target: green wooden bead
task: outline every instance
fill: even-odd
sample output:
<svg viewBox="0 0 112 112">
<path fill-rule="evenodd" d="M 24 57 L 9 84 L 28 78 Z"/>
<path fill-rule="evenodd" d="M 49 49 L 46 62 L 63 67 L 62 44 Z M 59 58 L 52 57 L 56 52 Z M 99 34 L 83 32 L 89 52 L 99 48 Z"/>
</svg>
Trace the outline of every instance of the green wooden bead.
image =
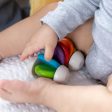
<svg viewBox="0 0 112 112">
<path fill-rule="evenodd" d="M 40 64 L 36 66 L 35 67 L 35 74 L 41 77 L 49 78 L 53 79 L 54 77 L 54 73 L 55 75 L 56 68 L 53 67 L 46 64 L 42 64 L 44 63 Z"/>
</svg>

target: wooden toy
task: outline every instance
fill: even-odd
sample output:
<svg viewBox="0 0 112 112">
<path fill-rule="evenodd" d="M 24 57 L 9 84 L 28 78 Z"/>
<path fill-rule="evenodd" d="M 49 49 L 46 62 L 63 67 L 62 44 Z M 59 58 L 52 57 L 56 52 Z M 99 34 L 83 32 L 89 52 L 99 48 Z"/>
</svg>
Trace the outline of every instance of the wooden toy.
<svg viewBox="0 0 112 112">
<path fill-rule="evenodd" d="M 76 70 L 74 71 L 81 69 L 84 63 L 84 57 L 82 53 L 76 50 L 73 43 L 70 39 L 66 38 L 65 38 L 58 42 L 58 43 L 55 49 L 53 58 L 51 59 L 53 60 L 47 61 L 46 61 L 44 57 L 44 53 L 40 52 L 41 53 L 38 53 L 37 59 L 34 64 L 32 70 L 34 75 L 37 76 L 41 77 L 50 78 L 57 82 L 62 83 L 66 82 L 69 79 L 70 75 L 70 70 Z"/>
</svg>

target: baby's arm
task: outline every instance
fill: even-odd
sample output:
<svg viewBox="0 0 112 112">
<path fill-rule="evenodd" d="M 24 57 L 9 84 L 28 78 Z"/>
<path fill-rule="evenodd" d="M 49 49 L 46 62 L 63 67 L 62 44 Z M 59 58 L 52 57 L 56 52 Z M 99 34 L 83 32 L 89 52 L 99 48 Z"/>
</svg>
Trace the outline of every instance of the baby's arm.
<svg viewBox="0 0 112 112">
<path fill-rule="evenodd" d="M 112 105 L 112 97 L 105 87 L 101 86 L 72 86 L 55 84 L 54 82 L 48 79 L 38 78 L 38 79 L 31 82 L 28 82 L 16 80 L 11 81 L 7 80 L 1 80 L 0 83 L 0 97 L 10 101 L 14 103 L 14 102 L 19 103 L 26 103 L 39 104 L 43 104 L 56 110 L 58 111 L 56 112 L 112 112 L 111 103 Z"/>
<path fill-rule="evenodd" d="M 0 33 L 0 58 L 4 58 L 12 56 L 21 54 L 25 47 L 27 43 L 31 38 L 31 37 L 41 26 L 40 18 L 42 18 L 47 12 L 55 9 L 57 5 L 57 3 L 53 3 L 48 5 L 47 6 L 38 12 L 34 15 L 23 20 L 13 25 L 5 30 L 1 32 Z"/>
<path fill-rule="evenodd" d="M 96 79 L 100 79 L 101 80 L 105 83 L 107 83 L 107 79 L 108 77 L 112 72 L 112 0 L 107 0 L 109 1 L 103 0 L 102 0 L 100 4 L 100 6 L 99 10 L 97 10 L 95 14 L 95 18 L 93 27 L 93 31 L 92 31 L 94 43 L 90 51 L 90 52 L 87 57 L 86 61 L 86 65 L 90 74 Z"/>
<path fill-rule="evenodd" d="M 74 0 L 68 1 L 70 0 L 66 0 L 63 2 L 59 3 L 59 4 L 55 11 L 48 13 L 43 19 L 42 17 L 42 22 L 44 23 L 40 29 L 33 36 L 31 40 L 26 47 L 21 56 L 22 61 L 23 60 L 29 56 L 37 52 L 41 49 L 45 49 L 45 57 L 47 60 L 51 59 L 53 54 L 54 48 L 55 48 L 57 43 L 56 37 L 57 35 L 60 39 L 61 38 L 65 37 L 68 33 L 72 32 L 75 28 L 82 24 L 87 20 L 93 16 L 95 11 L 98 7 L 99 6 L 99 2 L 100 0 L 95 1 L 89 0 Z"/>
<path fill-rule="evenodd" d="M 36 29 L 39 27 L 34 24 L 36 22 L 31 22 L 35 19 L 32 19 L 35 17 L 30 17 L 26 19 L 22 21 L 21 21 L 14 25 L 1 32 L 0 33 L 0 57 L 3 58 L 4 58 L 20 54 L 25 46 L 27 42 L 27 40 L 28 42 L 31 36 L 35 31 L 35 29 Z"/>
<path fill-rule="evenodd" d="M 56 9 L 56 10 L 50 12 L 43 18 L 42 19 L 43 22 L 47 24 L 55 31 L 58 36 L 58 37 L 62 38 L 66 36 L 67 34 L 71 32 L 77 27 L 82 24 L 89 19 L 94 16 L 94 12 L 96 11 L 99 6 L 99 4 L 100 0 L 74 0 L 68 1 L 70 0 L 64 0 L 64 1 L 59 3 L 57 8 Z"/>
</svg>

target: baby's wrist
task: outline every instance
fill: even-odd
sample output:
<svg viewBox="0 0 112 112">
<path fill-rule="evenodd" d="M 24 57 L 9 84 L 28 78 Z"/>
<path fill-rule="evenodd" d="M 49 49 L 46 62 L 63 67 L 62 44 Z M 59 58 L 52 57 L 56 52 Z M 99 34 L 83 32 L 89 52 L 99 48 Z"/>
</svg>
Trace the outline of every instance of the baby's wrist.
<svg viewBox="0 0 112 112">
<path fill-rule="evenodd" d="M 54 38 L 55 36 L 58 41 L 59 38 L 55 31 L 48 25 L 44 23 L 42 25 L 42 28 L 46 29 L 47 31 L 51 33 L 52 36 L 53 34 Z"/>
<path fill-rule="evenodd" d="M 56 103 L 58 103 L 57 100 L 58 98 L 59 100 L 57 92 L 58 91 L 62 92 L 61 91 L 59 85 L 60 87 L 60 85 L 54 82 L 55 83 L 53 83 L 49 85 L 45 88 L 44 87 L 42 98 L 42 104 L 52 108 L 55 109 L 57 109 L 58 104 Z"/>
</svg>

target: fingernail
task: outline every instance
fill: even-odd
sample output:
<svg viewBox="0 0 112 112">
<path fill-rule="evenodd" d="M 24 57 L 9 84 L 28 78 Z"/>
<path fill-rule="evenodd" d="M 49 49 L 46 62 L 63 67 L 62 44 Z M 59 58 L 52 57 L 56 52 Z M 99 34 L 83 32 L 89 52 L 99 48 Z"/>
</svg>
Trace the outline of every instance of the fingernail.
<svg viewBox="0 0 112 112">
<path fill-rule="evenodd" d="M 47 60 L 45 61 L 50 61 L 52 59 L 48 58 L 44 58 Z"/>
</svg>

